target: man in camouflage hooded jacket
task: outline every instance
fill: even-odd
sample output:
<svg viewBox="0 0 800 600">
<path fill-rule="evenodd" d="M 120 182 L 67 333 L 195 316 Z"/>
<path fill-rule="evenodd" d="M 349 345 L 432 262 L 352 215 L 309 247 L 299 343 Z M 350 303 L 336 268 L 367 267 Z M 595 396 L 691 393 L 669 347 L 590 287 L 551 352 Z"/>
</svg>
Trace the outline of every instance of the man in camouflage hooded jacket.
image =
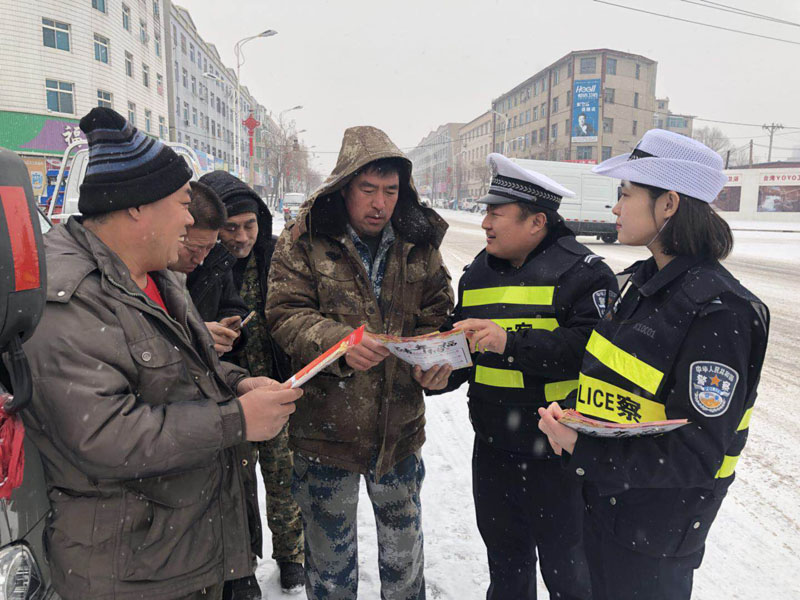
<svg viewBox="0 0 800 600">
<path fill-rule="evenodd" d="M 381 130 L 370 127 L 356 127 L 346 130 L 336 168 L 323 185 L 302 205 L 297 219 L 282 232 L 273 256 L 266 313 L 273 337 L 292 358 L 295 369 L 304 366 L 363 323 L 368 332 L 412 336 L 438 330 L 453 307 L 453 291 L 439 250 L 447 225 L 433 210 L 422 207 L 411 178 L 411 163 Z M 357 591 L 356 509 L 360 476 L 364 473 L 377 524 L 382 597 L 392 600 L 425 598 L 419 490 L 425 473 L 419 450 L 425 440 L 423 391 L 413 377 L 410 365 L 390 356 L 368 333 L 364 341 L 336 363 L 304 385 L 305 394 L 290 425 L 290 444 L 295 453 L 293 492 L 302 510 L 306 549 L 306 590 L 309 598 L 355 598 Z"/>
</svg>

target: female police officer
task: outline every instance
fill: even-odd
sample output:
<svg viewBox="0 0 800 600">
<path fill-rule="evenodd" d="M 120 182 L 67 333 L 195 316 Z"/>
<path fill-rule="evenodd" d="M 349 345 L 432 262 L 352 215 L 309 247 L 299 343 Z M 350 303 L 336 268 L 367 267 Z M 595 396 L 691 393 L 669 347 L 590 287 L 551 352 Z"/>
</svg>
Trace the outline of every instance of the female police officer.
<svg viewBox="0 0 800 600">
<path fill-rule="evenodd" d="M 699 142 L 674 133 L 656 129 L 647 132 L 633 152 L 601 163 L 593 171 L 623 180 L 619 201 L 614 208 L 620 243 L 647 247 L 653 256 L 623 271 L 627 279 L 617 300 L 590 337 L 582 365 L 575 408 L 583 414 L 608 421 L 624 423 L 686 418 L 690 424 L 657 437 L 601 438 L 579 434 L 557 422 L 562 409 L 554 404 L 541 411 L 540 425 L 568 470 L 583 480 L 586 505 L 585 542 L 595 600 L 690 598 L 693 572 L 700 565 L 709 528 L 734 477 L 734 468 L 745 443 L 767 342 L 768 308 L 717 262 L 731 252 L 733 241 L 729 227 L 709 206 L 727 181 L 720 156 Z"/>
</svg>

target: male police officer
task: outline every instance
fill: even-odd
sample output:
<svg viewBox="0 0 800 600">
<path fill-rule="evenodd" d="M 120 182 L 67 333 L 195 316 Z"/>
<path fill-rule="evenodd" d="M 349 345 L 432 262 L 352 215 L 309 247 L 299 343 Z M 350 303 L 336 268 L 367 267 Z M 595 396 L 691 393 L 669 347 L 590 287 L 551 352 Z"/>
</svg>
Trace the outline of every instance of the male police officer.
<svg viewBox="0 0 800 600">
<path fill-rule="evenodd" d="M 538 427 L 537 407 L 565 397 L 575 387 L 587 339 L 618 287 L 610 269 L 576 239 L 557 212 L 561 199 L 575 194 L 543 175 L 528 171 L 496 152 L 487 158 L 493 173 L 488 195 L 478 201 L 488 205 L 482 225 L 487 237 L 487 246 L 466 269 L 461 279 L 454 326 L 467 330 L 476 368 L 451 374 L 447 389 L 455 389 L 469 377 L 470 416 L 476 433 L 473 458 L 473 489 L 479 530 L 487 547 L 491 581 L 486 599 L 536 599 L 535 557 L 538 550 L 543 578 L 552 598 L 585 599 L 591 596 L 582 543 L 582 502 L 579 486 L 567 480 Z M 426 374 L 416 373 L 417 380 L 430 390 L 446 387 L 433 370 Z"/>
</svg>

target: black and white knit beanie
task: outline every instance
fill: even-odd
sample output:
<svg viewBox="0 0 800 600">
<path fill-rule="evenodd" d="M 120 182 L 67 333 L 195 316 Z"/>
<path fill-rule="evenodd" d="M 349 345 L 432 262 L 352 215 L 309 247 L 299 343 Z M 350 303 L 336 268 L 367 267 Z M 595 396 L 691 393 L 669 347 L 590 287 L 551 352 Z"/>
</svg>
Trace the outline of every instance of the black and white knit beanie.
<svg viewBox="0 0 800 600">
<path fill-rule="evenodd" d="M 96 215 L 143 205 L 163 199 L 178 190 L 190 180 L 193 173 L 186 161 L 167 145 L 140 132 L 118 113 L 108 108 L 96 107 L 80 120 L 80 128 L 86 135 L 89 146 L 89 158 L 85 178 L 80 187 L 79 210 L 83 215 Z"/>
</svg>

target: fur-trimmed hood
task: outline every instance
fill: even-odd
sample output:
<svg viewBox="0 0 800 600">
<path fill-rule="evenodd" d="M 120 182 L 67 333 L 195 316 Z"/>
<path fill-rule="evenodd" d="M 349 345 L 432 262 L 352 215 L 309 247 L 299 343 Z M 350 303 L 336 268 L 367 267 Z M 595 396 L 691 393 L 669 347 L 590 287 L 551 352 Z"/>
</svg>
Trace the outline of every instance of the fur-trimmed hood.
<svg viewBox="0 0 800 600">
<path fill-rule="evenodd" d="M 400 190 L 397 204 L 391 222 L 397 235 L 403 239 L 416 245 L 430 244 L 438 248 L 442 241 L 448 225 L 434 210 L 422 206 L 411 175 L 412 163 L 384 132 L 371 126 L 350 127 L 345 131 L 336 167 L 323 184 L 302 205 L 293 226 L 291 239 L 295 240 L 307 232 L 313 236 L 321 234 L 339 237 L 345 233 L 348 220 L 341 191 L 363 166 L 373 161 L 386 158 L 401 158 L 406 167 L 400 176 Z"/>
</svg>

